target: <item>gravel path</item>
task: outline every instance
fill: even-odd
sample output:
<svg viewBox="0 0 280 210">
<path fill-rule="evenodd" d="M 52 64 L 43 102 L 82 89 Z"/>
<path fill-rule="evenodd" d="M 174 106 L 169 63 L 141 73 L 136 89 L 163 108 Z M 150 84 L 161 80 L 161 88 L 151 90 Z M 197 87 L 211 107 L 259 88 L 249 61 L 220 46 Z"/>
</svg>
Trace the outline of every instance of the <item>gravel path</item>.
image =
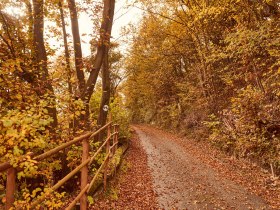
<svg viewBox="0 0 280 210">
<path fill-rule="evenodd" d="M 233 182 L 225 178 L 219 173 L 207 164 L 202 161 L 177 141 L 165 133 L 146 126 L 133 126 L 140 139 L 142 145 L 148 156 L 148 165 L 152 173 L 154 187 L 158 196 L 157 199 L 160 209 L 186 209 L 190 210 L 195 209 L 238 209 L 242 210 L 249 209 L 270 209 L 263 199 L 251 193 L 242 186 Z"/>
</svg>

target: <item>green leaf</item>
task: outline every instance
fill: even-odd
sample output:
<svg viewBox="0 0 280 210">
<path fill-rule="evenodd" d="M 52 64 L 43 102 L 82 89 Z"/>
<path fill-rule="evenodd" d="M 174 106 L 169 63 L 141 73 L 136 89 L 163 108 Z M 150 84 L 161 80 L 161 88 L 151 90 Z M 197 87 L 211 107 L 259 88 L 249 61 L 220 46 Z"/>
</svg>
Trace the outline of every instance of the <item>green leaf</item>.
<svg viewBox="0 0 280 210">
<path fill-rule="evenodd" d="M 4 120 L 3 122 L 3 126 L 6 127 L 11 127 L 13 123 L 13 121 L 9 120 Z"/>
</svg>

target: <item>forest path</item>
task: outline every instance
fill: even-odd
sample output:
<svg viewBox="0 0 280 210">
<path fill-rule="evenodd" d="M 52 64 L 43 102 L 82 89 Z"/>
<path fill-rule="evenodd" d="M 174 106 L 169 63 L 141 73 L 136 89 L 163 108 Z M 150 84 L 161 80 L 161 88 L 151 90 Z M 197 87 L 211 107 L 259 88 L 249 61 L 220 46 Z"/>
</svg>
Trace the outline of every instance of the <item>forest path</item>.
<svg viewBox="0 0 280 210">
<path fill-rule="evenodd" d="M 204 159 L 214 160 L 211 156 L 207 157 L 207 151 L 194 152 L 195 142 L 177 138 L 172 135 L 158 129 L 142 125 L 133 126 L 148 157 L 148 165 L 151 170 L 155 192 L 157 193 L 157 201 L 160 208 L 168 210 L 169 209 L 214 209 L 270 209 L 263 199 L 251 193 L 240 185 L 226 178 L 220 173 L 200 158 L 202 155 Z"/>
</svg>

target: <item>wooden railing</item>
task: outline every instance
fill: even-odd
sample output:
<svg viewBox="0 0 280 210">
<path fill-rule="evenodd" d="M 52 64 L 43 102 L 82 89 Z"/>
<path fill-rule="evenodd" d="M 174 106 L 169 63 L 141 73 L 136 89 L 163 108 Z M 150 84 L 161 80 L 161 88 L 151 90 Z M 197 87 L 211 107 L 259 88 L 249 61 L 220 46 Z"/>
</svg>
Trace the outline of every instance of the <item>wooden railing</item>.
<svg viewBox="0 0 280 210">
<path fill-rule="evenodd" d="M 75 206 L 78 201 L 80 201 L 80 210 L 87 210 L 87 195 L 92 187 L 101 171 L 104 170 L 104 189 L 106 189 L 107 181 L 107 171 L 108 167 L 109 159 L 115 152 L 117 148 L 118 140 L 118 125 L 116 124 L 112 125 L 112 122 L 110 122 L 95 132 L 88 132 L 72 140 L 61 145 L 33 158 L 34 160 L 39 161 L 43 160 L 47 158 L 72 145 L 82 141 L 83 152 L 82 153 L 82 163 L 78 166 L 63 178 L 51 187 L 47 192 L 36 199 L 31 204 L 31 209 L 33 209 L 45 200 L 56 190 L 60 187 L 78 172 L 81 171 L 81 186 L 80 192 L 77 196 L 69 205 L 66 209 L 69 210 Z M 6 194 L 6 203 L 5 208 L 6 210 L 10 209 L 15 201 L 16 183 L 16 176 L 18 169 L 14 168 L 9 162 L 0 164 L 0 172 L 3 172 L 7 171 Z M 95 159 L 96 157 L 105 147 L 106 151 L 106 156 L 103 162 L 99 168 L 90 182 L 88 184 L 88 178 L 89 176 L 88 169 L 90 165 Z M 107 128 L 107 135 L 105 140 L 95 153 L 90 157 L 90 146 L 89 141 L 94 137 L 105 131 Z M 32 153 L 27 155 L 33 155 Z M 113 131 L 110 130 L 113 128 Z"/>
</svg>

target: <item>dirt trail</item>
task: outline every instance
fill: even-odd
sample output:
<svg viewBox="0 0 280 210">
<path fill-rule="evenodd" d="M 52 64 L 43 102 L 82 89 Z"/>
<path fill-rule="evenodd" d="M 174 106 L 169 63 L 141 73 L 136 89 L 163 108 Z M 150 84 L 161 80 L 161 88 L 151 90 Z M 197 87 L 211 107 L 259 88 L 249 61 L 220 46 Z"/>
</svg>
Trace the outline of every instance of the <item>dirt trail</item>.
<svg viewBox="0 0 280 210">
<path fill-rule="evenodd" d="M 148 164 L 152 174 L 154 187 L 158 196 L 157 200 L 160 208 L 167 210 L 170 209 L 186 209 L 190 210 L 195 209 L 238 209 L 242 210 L 249 209 L 270 209 L 263 199 L 247 191 L 242 186 L 222 177 L 217 171 L 212 169 L 209 165 L 201 161 L 178 142 L 161 132 L 155 132 L 155 129 L 144 126 L 133 126 L 140 139 L 142 145 L 148 156 Z"/>
</svg>

